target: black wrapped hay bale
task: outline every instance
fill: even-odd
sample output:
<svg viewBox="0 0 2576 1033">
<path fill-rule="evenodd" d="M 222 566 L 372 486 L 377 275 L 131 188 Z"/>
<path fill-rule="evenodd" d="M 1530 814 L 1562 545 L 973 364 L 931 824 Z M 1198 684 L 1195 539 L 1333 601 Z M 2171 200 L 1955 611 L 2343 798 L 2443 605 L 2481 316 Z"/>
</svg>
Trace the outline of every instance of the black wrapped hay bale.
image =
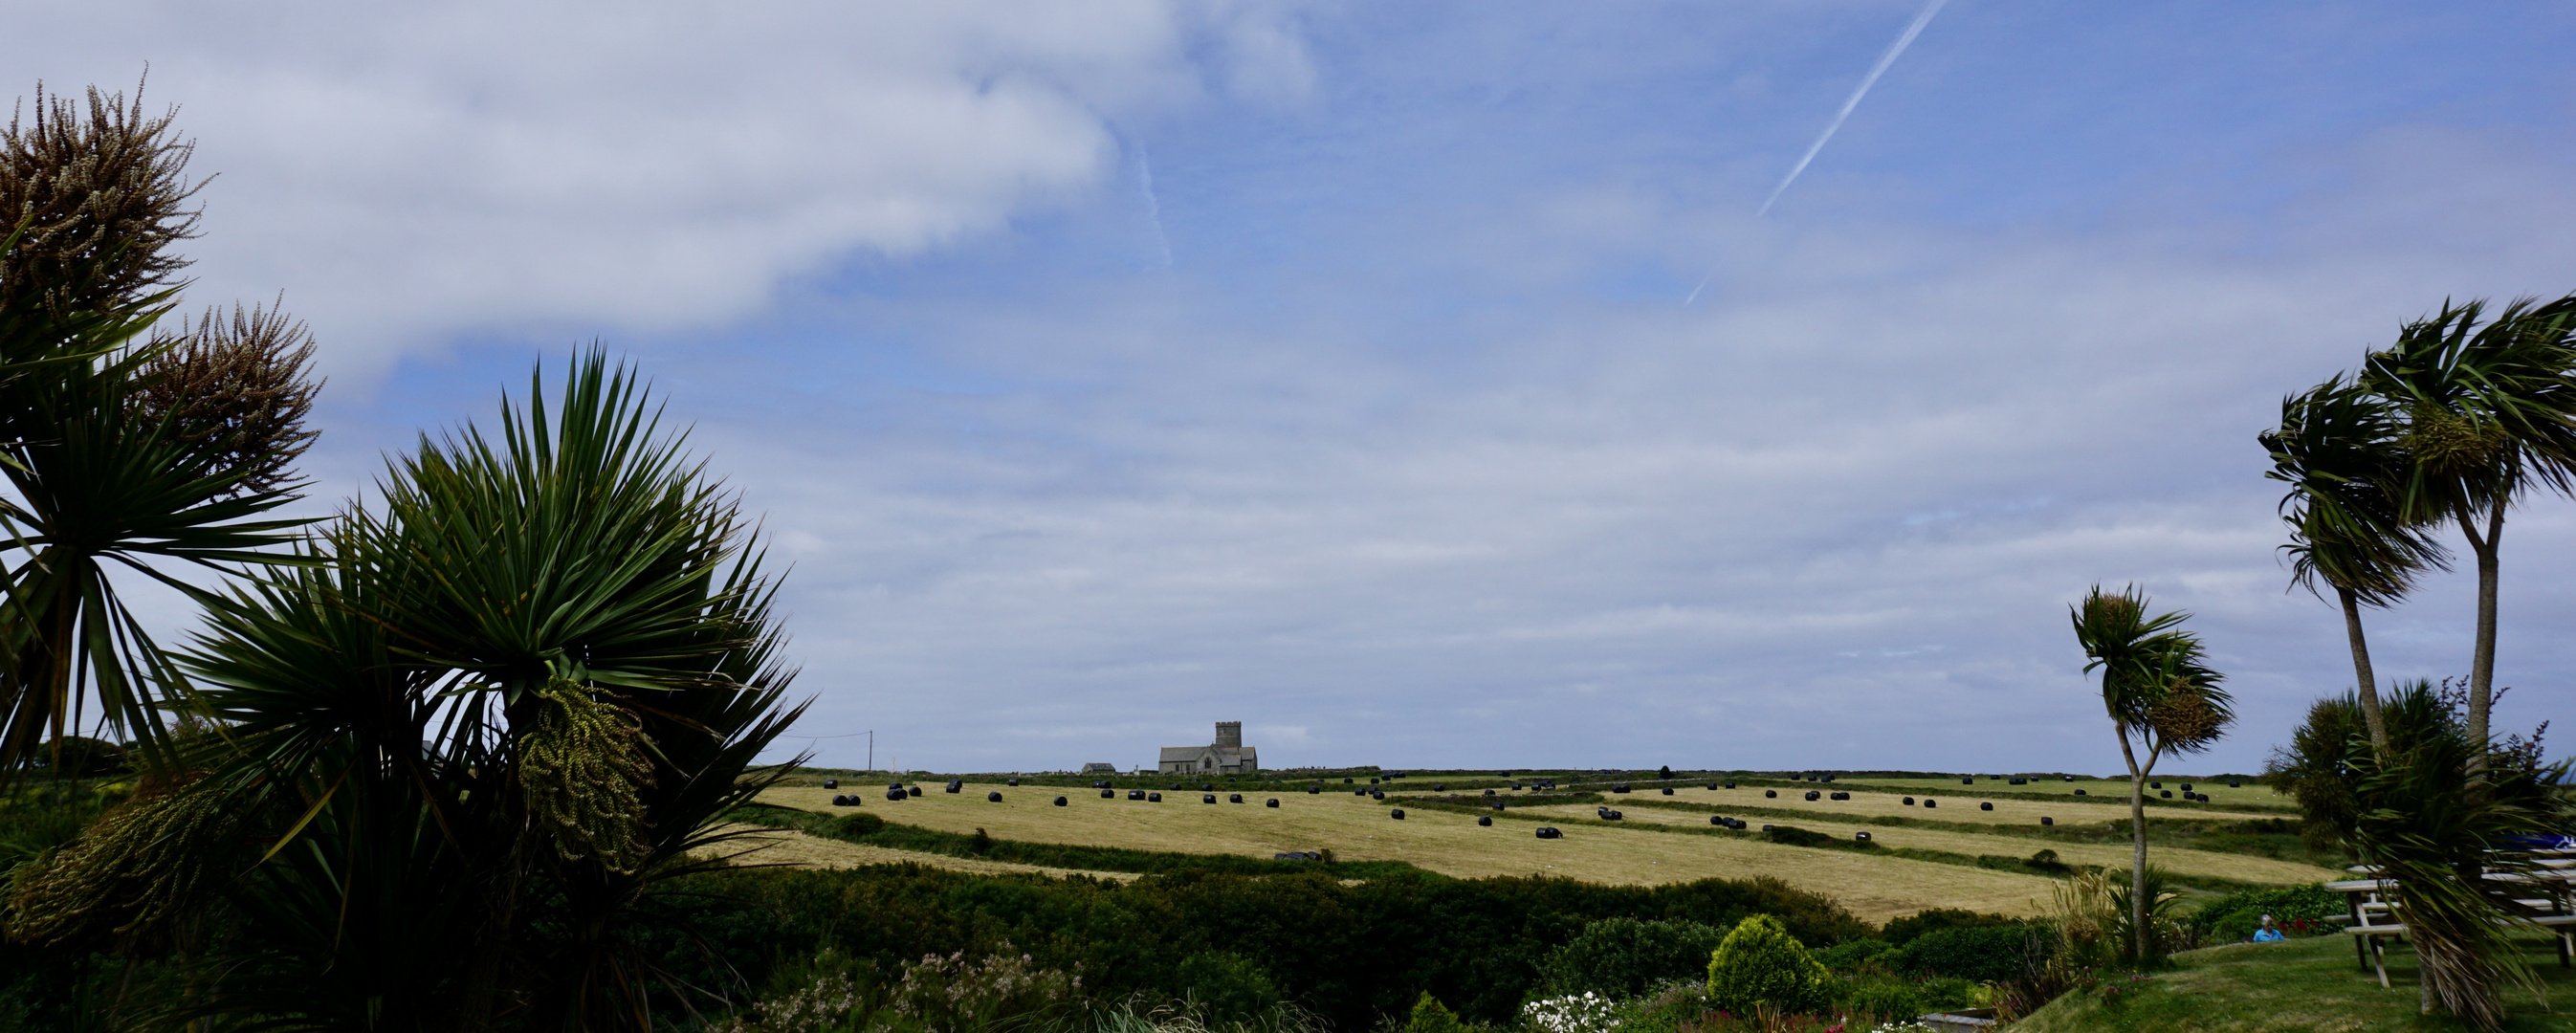
<svg viewBox="0 0 2576 1033">
<path fill-rule="evenodd" d="M 834 795 L 830 801 L 833 806 L 847 806 L 850 798 L 846 795 Z"/>
<path fill-rule="evenodd" d="M 1146 793 L 1142 790 L 1130 790 L 1126 799 L 1133 801 L 1141 801 L 1146 799 Z"/>
<path fill-rule="evenodd" d="M 1234 804 L 1240 804 L 1244 802 L 1242 795 L 1238 794 L 1229 794 L 1228 798 L 1228 802 Z"/>
<path fill-rule="evenodd" d="M 1489 827 L 1493 824 L 1491 816 L 1479 816 L 1477 823 L 1480 827 Z"/>
<path fill-rule="evenodd" d="M 1280 801 L 1276 798 L 1270 798 L 1265 801 L 1265 806 L 1269 808 L 1276 808 L 1280 807 Z"/>
<path fill-rule="evenodd" d="M 918 785 L 914 785 L 908 788 L 907 794 L 911 797 L 919 797 L 925 794 L 922 787 Z"/>
<path fill-rule="evenodd" d="M 1969 777 L 1963 777 L 1961 781 L 1963 785 L 1974 785 L 1974 780 L 1973 775 Z"/>
<path fill-rule="evenodd" d="M 1158 792 L 1152 792 L 1147 795 L 1147 802 L 1158 803 L 1162 801 L 1162 794 Z"/>
<path fill-rule="evenodd" d="M 891 788 L 886 791 L 886 798 L 891 801 L 900 801 L 907 798 L 905 791 L 899 788 Z"/>
<path fill-rule="evenodd" d="M 2177 788 L 2187 793 L 2192 792 L 2193 788 L 2192 783 L 2184 782 L 2178 784 Z"/>
<path fill-rule="evenodd" d="M 1116 792 L 1114 789 L 1109 789 L 1105 788 L 1100 790 L 1100 798 L 1107 799 L 1114 799 Z"/>
<path fill-rule="evenodd" d="M 1309 795 L 1316 795 L 1320 794 L 1321 788 L 1319 785 L 1309 786 L 1307 791 Z"/>
<path fill-rule="evenodd" d="M 1860 842 L 1870 842 L 1872 839 L 1872 833 L 1868 831 L 1859 831 L 1854 833 L 1854 840 Z"/>
<path fill-rule="evenodd" d="M 1723 788 L 1731 790 L 1736 788 L 1736 783 L 1730 780 L 1723 783 Z"/>
<path fill-rule="evenodd" d="M 1203 783 L 1201 787 L 1201 792 L 1208 792 L 1213 790 L 1213 783 Z"/>
<path fill-rule="evenodd" d="M 1505 803 L 1501 798 L 1496 798 L 1488 802 L 1492 809 L 1499 811 L 1505 809 Z"/>
<path fill-rule="evenodd" d="M 1020 777 L 1012 777 L 1007 780 L 1006 784 L 1011 787 L 1018 787 L 1021 783 Z"/>
<path fill-rule="evenodd" d="M 2168 790 L 2160 791 L 2160 797 L 2170 799 L 2173 795 L 2172 791 Z"/>
<path fill-rule="evenodd" d="M 1979 806 L 1982 811 L 1991 811 L 1994 809 L 1992 802 L 1980 802 Z"/>
<path fill-rule="evenodd" d="M 987 796 L 988 802 L 1003 802 L 1003 795 L 997 791 L 990 791 Z"/>
<path fill-rule="evenodd" d="M 1630 789 L 1629 785 L 1624 783 L 1621 783 L 1612 785 L 1611 789 L 1613 793 L 1622 794 L 1629 793 Z"/>
<path fill-rule="evenodd" d="M 1770 824 L 1765 824 L 1761 827 L 1761 831 L 1768 833 L 1773 830 L 1774 826 Z"/>
<path fill-rule="evenodd" d="M 1916 799 L 1910 796 L 1906 796 L 1902 798 L 1904 805 L 1911 806 L 1917 803 Z"/>
<path fill-rule="evenodd" d="M 1403 820 L 1405 816 L 1404 811 L 1400 808 L 1396 808 L 1391 811 L 1390 817 L 1394 820 Z"/>
<path fill-rule="evenodd" d="M 1535 838 L 1542 839 L 1558 839 L 1562 837 L 1561 831 L 1555 827 L 1543 826 L 1535 830 Z"/>
<path fill-rule="evenodd" d="M 1724 827 L 1727 823 L 1727 819 L 1722 816 L 1712 815 L 1709 819 L 1709 823 L 1716 826 Z"/>
<path fill-rule="evenodd" d="M 2071 782 L 2075 781 L 2075 776 L 2070 774 L 2062 776 L 2064 782 Z"/>
<path fill-rule="evenodd" d="M 1930 798 L 1925 798 L 1922 802 L 1922 806 L 1926 808 L 1933 808 L 1937 807 L 1937 801 Z"/>
<path fill-rule="evenodd" d="M 2053 817 L 2043 816 L 2039 819 L 2042 826 L 2053 826 Z"/>
<path fill-rule="evenodd" d="M 838 781 L 835 777 L 824 780 L 823 787 L 827 789 L 838 789 Z"/>
<path fill-rule="evenodd" d="M 2156 789 L 2163 789 L 2163 783 L 2159 780 L 2149 782 L 2149 788 Z"/>
<path fill-rule="evenodd" d="M 1666 786 L 1661 789 L 1661 795 L 1668 796 L 1674 795 L 1674 791 L 1672 787 Z"/>
<path fill-rule="evenodd" d="M 1211 794 L 1204 794 L 1202 799 L 1203 804 L 1215 804 L 1217 801 L 1215 795 Z"/>
<path fill-rule="evenodd" d="M 2241 788 L 2241 781 L 2239 780 L 2231 779 L 2228 784 L 2228 788 Z"/>
<path fill-rule="evenodd" d="M 1365 796 L 1369 794 L 1369 790 L 1364 787 L 1354 789 L 1354 795 Z"/>
<path fill-rule="evenodd" d="M 2083 796 L 2087 795 L 2087 790 L 2080 788 L 2073 790 L 2073 795 L 2078 796 Z"/>
<path fill-rule="evenodd" d="M 1819 800 L 1822 795 L 1819 791 L 1809 790 L 1804 795 L 1804 800 L 1811 802 Z"/>
<path fill-rule="evenodd" d="M 1764 792 L 1765 798 L 1776 798 L 1778 793 L 1774 790 L 1770 790 L 1766 789 Z"/>
<path fill-rule="evenodd" d="M 1847 801 L 1851 799 L 1851 794 L 1846 791 L 1837 791 L 1829 795 L 1829 799 L 1840 801 Z"/>
<path fill-rule="evenodd" d="M 1486 797 L 1493 797 L 1497 795 L 1496 790 L 1489 788 L 1483 791 L 1482 795 Z"/>
<path fill-rule="evenodd" d="M 959 794 L 962 790 L 962 780 L 951 780 L 944 786 L 944 792 L 951 794 Z"/>
<path fill-rule="evenodd" d="M 1069 806 L 1067 797 L 1060 795 L 1053 798 L 1053 806 L 1064 807 Z"/>
<path fill-rule="evenodd" d="M 1706 790 L 1714 791 L 1719 788 L 1719 784 L 1715 782 L 1706 783 Z"/>
<path fill-rule="evenodd" d="M 2024 785 L 2029 781 L 2023 777 L 2012 777 L 2007 779 L 2008 785 Z"/>
<path fill-rule="evenodd" d="M 1445 784 L 1434 783 L 1431 789 L 1436 792 L 1441 792 L 1445 791 Z"/>
</svg>

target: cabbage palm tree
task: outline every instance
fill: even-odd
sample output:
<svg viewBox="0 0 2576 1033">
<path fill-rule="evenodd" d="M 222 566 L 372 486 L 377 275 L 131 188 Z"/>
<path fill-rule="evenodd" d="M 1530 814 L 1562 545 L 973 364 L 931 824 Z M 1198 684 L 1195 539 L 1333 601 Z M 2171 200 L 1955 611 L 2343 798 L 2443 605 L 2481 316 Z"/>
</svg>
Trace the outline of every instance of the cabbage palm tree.
<svg viewBox="0 0 2576 1033">
<path fill-rule="evenodd" d="M 299 558 L 232 592 L 184 660 L 216 729 L 190 758 L 206 774 L 187 789 L 137 808 L 126 835 L 109 830 L 22 883 L 49 906 L 18 908 L 51 923 L 18 935 L 68 943 L 156 933 L 220 895 L 245 918 L 235 952 L 208 960 L 199 996 L 176 1015 L 249 1014 L 276 1028 L 484 1029 L 506 1013 L 563 1029 L 654 1029 L 654 1003 L 673 999 L 638 928 L 673 878 L 711 866 L 697 854 L 728 837 L 718 818 L 775 779 L 753 761 L 802 709 L 787 706 L 769 581 L 733 500 L 660 429 L 641 385 L 595 350 L 577 361 L 555 407 L 537 382 L 525 407 L 505 405 L 497 434 L 469 426 L 397 460 L 379 483 L 380 504 L 346 510 Z M 172 858 L 164 871 L 137 871 L 136 860 Z"/>
<path fill-rule="evenodd" d="M 2355 672 L 2359 705 L 2373 748 L 2384 751 L 2389 742 L 2361 616 L 2362 607 L 2389 607 L 2413 589 L 2416 578 L 2428 568 L 2448 569 L 2448 553 L 2405 517 L 2393 487 L 2403 479 L 2409 461 L 2402 448 L 2403 423 L 2385 402 L 2338 376 L 2300 395 L 2284 398 L 2280 427 L 2257 436 L 2275 464 L 2266 476 L 2290 485 L 2277 509 L 2291 529 L 2292 582 L 2317 594 L 2320 580 L 2332 588 L 2343 614 Z"/>
<path fill-rule="evenodd" d="M 183 170 L 190 148 L 171 135 L 168 116 L 145 116 L 140 101 L 90 91 L 86 108 L 38 93 L 32 121 L 0 129 L 0 212 L 16 221 L 0 244 L 0 471 L 13 491 L 0 501 L 0 783 L 21 770 L 38 744 L 83 724 L 85 702 L 94 698 L 109 729 L 141 739 L 145 761 L 163 761 L 164 710 L 180 696 L 180 678 L 128 607 L 112 575 L 121 569 L 205 598 L 177 569 L 272 563 L 299 523 L 267 515 L 294 498 L 296 483 L 282 472 L 310 435 L 299 428 L 311 397 L 302 327 L 266 311 L 205 323 L 177 335 L 150 336 L 173 304 L 182 260 L 166 248 L 195 234 Z"/>
<path fill-rule="evenodd" d="M 2408 460 L 2394 489 L 2402 513 L 2408 523 L 2454 522 L 2470 545 L 2479 578 L 2467 734 L 2475 743 L 2488 739 L 2497 622 L 2498 558 L 2507 509 L 2533 486 L 2567 492 L 2576 467 L 2576 298 L 2572 295 L 2545 303 L 2518 298 L 2488 320 L 2484 301 L 2446 305 L 2434 316 L 2405 325 L 2391 347 L 2369 353 L 2358 386 L 2387 403 L 2402 422 L 2398 440 Z"/>
<path fill-rule="evenodd" d="M 2206 666 L 2203 647 L 2195 635 L 2177 629 L 2190 615 L 2178 611 L 2147 618 L 2147 597 L 2134 585 L 2111 595 L 2096 584 L 2081 603 L 2070 608 L 2074 632 L 2088 659 L 2085 674 L 2099 670 L 2102 701 L 2114 725 L 2130 775 L 2134 855 L 2131 894 L 2134 957 L 2143 962 L 2152 957 L 2144 796 L 2146 781 L 2161 756 L 2204 751 L 2219 739 L 2233 719 L 2232 700 L 2221 687 L 2224 677 Z"/>
</svg>

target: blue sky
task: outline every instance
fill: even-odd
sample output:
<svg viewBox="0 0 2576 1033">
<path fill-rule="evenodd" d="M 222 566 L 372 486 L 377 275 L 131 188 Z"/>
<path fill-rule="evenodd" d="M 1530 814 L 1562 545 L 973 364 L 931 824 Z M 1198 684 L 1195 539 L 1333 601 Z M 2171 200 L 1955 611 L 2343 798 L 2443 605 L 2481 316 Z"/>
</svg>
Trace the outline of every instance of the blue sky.
<svg viewBox="0 0 2576 1033">
<path fill-rule="evenodd" d="M 5 65 L 54 86 L 125 85 L 149 62 L 151 102 L 180 105 L 204 194 L 193 302 L 280 293 L 311 320 L 331 378 L 310 467 L 318 510 L 358 489 L 418 430 L 487 419 L 534 363 L 594 339 L 632 357 L 658 384 L 694 441 L 765 515 L 779 556 L 802 686 L 819 697 L 798 734 L 831 737 L 875 729 L 878 758 L 935 770 L 1136 763 L 1244 720 L 1270 764 L 1680 766 L 2112 771 L 2120 765 L 2063 619 L 2090 583 L 2141 583 L 2209 640 L 2244 715 L 2214 754 L 2183 770 L 2255 769 L 2310 699 L 2348 684 L 2340 627 L 2330 606 L 2290 593 L 2255 435 L 2285 395 L 2349 366 L 2396 327 L 2451 297 L 2576 290 L 2575 14 L 2561 4 L 1948 3 L 1764 217 L 1753 213 L 1888 46 L 1922 8 L 1915 3 L 772 5 L 725 12 L 629 6 L 21 5 Z M 2565 717 L 2573 542 L 2569 503 L 2548 498 L 2517 512 L 2506 539 L 2500 715 L 2508 727 Z M 2392 677 L 2465 670 L 2468 579 L 2445 577 L 2372 624 L 2381 670 Z M 858 764 L 861 738 L 814 738 L 820 762 Z"/>
</svg>

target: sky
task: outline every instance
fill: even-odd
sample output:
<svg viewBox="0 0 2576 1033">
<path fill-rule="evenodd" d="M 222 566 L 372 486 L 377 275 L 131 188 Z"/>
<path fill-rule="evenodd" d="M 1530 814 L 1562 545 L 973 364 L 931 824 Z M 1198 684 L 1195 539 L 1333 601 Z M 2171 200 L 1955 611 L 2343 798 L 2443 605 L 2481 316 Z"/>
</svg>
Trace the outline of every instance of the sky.
<svg viewBox="0 0 2576 1033">
<path fill-rule="evenodd" d="M 765 529 L 808 711 L 779 749 L 831 765 L 996 772 L 1142 763 L 1237 719 L 1266 766 L 1585 767 L 2117 772 L 2120 755 L 2065 618 L 2090 585 L 2137 584 L 2204 638 L 2241 715 L 2225 742 L 2162 771 L 2256 771 L 2315 698 L 2351 687 L 2336 609 L 2288 586 L 2262 431 L 2285 396 L 2342 370 L 2447 299 L 2576 291 L 2576 7 L 2521 2 L 1949 2 L 1938 8 L 1787 187 L 1781 183 L 1927 6 L 1915 0 L 1708 0 L 1603 4 L 1258 2 L 228 5 L 102 1 L 14 3 L 0 58 L 20 96 L 95 84 L 176 108 L 204 186 L 190 304 L 276 301 L 312 325 L 325 375 L 307 512 L 329 513 L 424 432 L 493 420 L 502 397 L 594 340 L 635 364 Z M 2503 544 L 2498 728 L 2524 729 L 2576 708 L 2576 507 L 2541 497 L 2513 513 Z M 2473 578 L 2455 572 L 2368 621 L 2383 678 L 2460 676 L 2469 664 Z"/>
</svg>

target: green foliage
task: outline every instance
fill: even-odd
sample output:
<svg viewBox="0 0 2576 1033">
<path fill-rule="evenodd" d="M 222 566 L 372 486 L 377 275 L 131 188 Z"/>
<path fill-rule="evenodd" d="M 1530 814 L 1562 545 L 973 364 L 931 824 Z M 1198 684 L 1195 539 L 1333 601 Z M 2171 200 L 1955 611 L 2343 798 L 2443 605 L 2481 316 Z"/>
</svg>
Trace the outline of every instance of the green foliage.
<svg viewBox="0 0 2576 1033">
<path fill-rule="evenodd" d="M 1901 946 L 1924 934 L 1945 929 L 1989 927 L 2019 924 L 2019 920 L 2008 916 L 1975 912 L 1962 909 L 1934 908 L 1888 921 L 1881 935 L 1889 944 Z"/>
<path fill-rule="evenodd" d="M 1591 922 L 1572 941 L 1550 953 L 1540 965 L 1539 992 L 1549 996 L 1597 992 L 1619 999 L 1636 996 L 1651 986 L 1673 979 L 1687 979 L 1704 971 L 1715 949 L 1726 936 L 1725 930 L 1695 922 L 1642 920 L 1622 916 Z"/>
<path fill-rule="evenodd" d="M 1403 1033 L 1467 1033 L 1468 1027 L 1462 1023 L 1456 1014 L 1444 1006 L 1429 993 L 1424 991 L 1416 1001 L 1403 1028 Z"/>
<path fill-rule="evenodd" d="M 1748 1014 L 1763 1006 L 1783 1014 L 1810 1014 L 1828 1006 L 1832 976 L 1779 921 L 1768 915 L 1752 915 L 1739 922 L 1720 944 L 1709 965 L 1709 998 L 1714 1006 L 1733 1013 Z"/>
<path fill-rule="evenodd" d="M 2251 935 L 2263 914 L 2271 914 L 2283 928 L 2292 923 L 2345 915 L 2348 911 L 2347 897 L 2318 885 L 2242 891 L 2207 901 L 2184 922 L 2197 943 L 2235 943 Z"/>
<path fill-rule="evenodd" d="M 1853 982 L 1846 987 L 1838 1003 L 1861 1016 L 1883 1019 L 1910 1019 L 1925 1011 L 1924 995 L 1913 981 L 1887 976 L 1881 976 Z"/>
<path fill-rule="evenodd" d="M 1676 1033 L 1687 1026 L 1697 1026 L 1711 1008 L 1703 978 L 1669 982 L 1617 1005 L 1612 1016 L 1617 1033 Z"/>
<path fill-rule="evenodd" d="M 2491 743 L 2474 739 L 2458 722 L 2444 722 L 2411 741 L 2394 741 L 2385 756 L 2353 758 L 2358 815 L 2354 837 L 2360 855 L 2396 885 L 2390 897 L 2394 917 L 2408 927 L 2408 940 L 2419 955 L 2431 999 L 2481 1030 L 2499 1029 L 2503 1018 L 2501 991 L 2507 984 L 2532 989 L 2538 984 L 2507 938 L 2521 923 L 2515 886 L 2492 876 L 2529 877 L 2542 869 L 2521 838 L 2557 834 L 2576 820 L 2563 788 L 2568 765 L 2536 766 L 2537 743 L 2524 750 L 2495 750 Z M 2396 709 L 2423 708 L 2433 691 L 2420 683 L 2401 692 Z"/>
<path fill-rule="evenodd" d="M 1883 967 L 1878 960 L 1896 947 L 1884 939 L 1869 938 L 1849 941 L 1812 952 L 1818 961 L 1832 971 L 1845 974 L 1855 973 L 1871 967 Z"/>
<path fill-rule="evenodd" d="M 2045 962 L 2052 934 L 2043 928 L 2017 924 L 2013 925 L 1949 927 L 1925 932 L 1887 954 L 1882 962 L 1893 970 L 1984 982 L 2011 979 L 2033 965 Z"/>
<path fill-rule="evenodd" d="M 1243 1024 L 1255 1022 L 1285 1001 L 1273 981 L 1258 963 L 1242 955 L 1226 951 L 1202 951 L 1185 958 L 1178 967 L 1176 989 L 1198 1007 L 1209 1022 L 1219 1024 Z"/>
</svg>

